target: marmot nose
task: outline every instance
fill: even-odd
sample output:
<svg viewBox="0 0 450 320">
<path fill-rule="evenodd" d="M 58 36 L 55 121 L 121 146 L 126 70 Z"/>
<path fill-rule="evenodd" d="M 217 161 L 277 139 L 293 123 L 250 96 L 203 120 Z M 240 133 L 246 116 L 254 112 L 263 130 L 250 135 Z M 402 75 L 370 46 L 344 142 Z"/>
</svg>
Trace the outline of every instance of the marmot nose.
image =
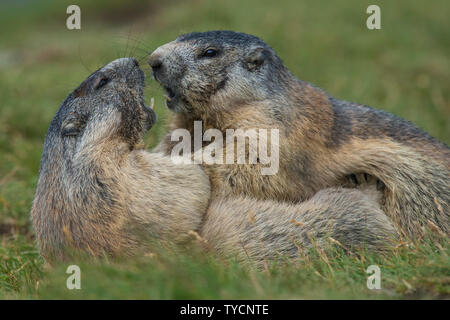
<svg viewBox="0 0 450 320">
<path fill-rule="evenodd" d="M 161 56 L 155 55 L 151 55 L 149 58 L 149 64 L 150 66 L 154 71 L 158 69 L 162 66 L 162 61 L 160 57 Z"/>
</svg>

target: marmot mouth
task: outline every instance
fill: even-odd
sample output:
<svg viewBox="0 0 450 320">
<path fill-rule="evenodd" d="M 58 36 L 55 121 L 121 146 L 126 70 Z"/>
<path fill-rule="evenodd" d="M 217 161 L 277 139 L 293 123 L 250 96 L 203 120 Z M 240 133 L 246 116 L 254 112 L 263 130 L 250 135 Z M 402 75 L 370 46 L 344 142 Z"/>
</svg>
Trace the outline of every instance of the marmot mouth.
<svg viewBox="0 0 450 320">
<path fill-rule="evenodd" d="M 141 106 L 148 111 L 154 111 L 154 98 L 152 97 L 151 96 L 150 101 L 148 105 L 145 103 L 145 99 L 143 95 L 141 95 L 139 99 L 139 105 Z"/>
<path fill-rule="evenodd" d="M 165 89 L 166 93 L 165 97 L 168 102 L 170 102 L 174 97 L 175 99 L 176 93 L 169 87 L 164 86 L 164 91 Z"/>
<path fill-rule="evenodd" d="M 148 106 L 144 104 L 143 103 L 144 108 L 146 108 L 148 110 L 153 110 L 154 112 L 154 99 L 152 96 L 150 99 L 150 102 Z"/>
</svg>

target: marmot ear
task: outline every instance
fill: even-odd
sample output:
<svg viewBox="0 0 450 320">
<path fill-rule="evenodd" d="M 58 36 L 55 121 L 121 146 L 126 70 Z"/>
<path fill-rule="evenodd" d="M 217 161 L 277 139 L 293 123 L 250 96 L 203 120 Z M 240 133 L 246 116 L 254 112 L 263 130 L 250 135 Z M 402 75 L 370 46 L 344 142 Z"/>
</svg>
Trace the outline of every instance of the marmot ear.
<svg viewBox="0 0 450 320">
<path fill-rule="evenodd" d="M 247 57 L 245 65 L 248 70 L 252 71 L 256 69 L 260 66 L 266 61 L 270 54 L 267 49 L 260 47 L 259 47 L 252 50 Z"/>
<path fill-rule="evenodd" d="M 79 115 L 74 114 L 69 116 L 63 121 L 61 128 L 61 135 L 64 136 L 76 136 L 82 131 L 85 126 L 85 122 L 83 118 Z"/>
</svg>

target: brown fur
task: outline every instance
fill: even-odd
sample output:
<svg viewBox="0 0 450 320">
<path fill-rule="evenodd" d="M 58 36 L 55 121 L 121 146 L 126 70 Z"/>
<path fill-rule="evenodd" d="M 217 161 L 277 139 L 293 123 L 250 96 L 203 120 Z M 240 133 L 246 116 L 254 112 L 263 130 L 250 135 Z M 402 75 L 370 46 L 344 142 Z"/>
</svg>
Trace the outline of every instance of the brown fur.
<svg viewBox="0 0 450 320">
<path fill-rule="evenodd" d="M 386 187 L 381 201 L 383 210 L 405 236 L 417 238 L 431 221 L 449 236 L 450 225 L 450 149 L 411 124 L 390 114 L 364 106 L 334 99 L 321 90 L 303 81 L 297 80 L 284 66 L 271 48 L 258 38 L 248 35 L 226 31 L 186 34 L 172 42 L 157 49 L 150 57 L 149 62 L 153 69 L 155 77 L 173 96 L 168 103 L 169 107 L 176 112 L 171 129 L 180 128 L 192 129 L 194 120 L 202 120 L 204 129 L 217 128 L 223 132 L 227 129 L 273 128 L 280 129 L 280 169 L 276 175 L 264 176 L 260 174 L 260 165 L 203 165 L 211 180 L 213 199 L 233 195 L 253 197 L 264 200 L 276 200 L 300 202 L 309 199 L 321 189 L 342 185 L 349 174 L 366 173 L 380 179 Z M 156 149 L 170 154 L 172 146 L 169 134 Z M 205 57 L 198 53 L 212 47 L 219 52 L 212 58 Z M 258 64 L 249 69 L 247 63 L 254 63 L 255 57 Z M 220 89 L 214 89 L 219 80 L 221 84 Z"/>
<path fill-rule="evenodd" d="M 41 253 L 47 259 L 64 259 L 73 250 L 82 250 L 96 256 L 104 254 L 131 254 L 144 247 L 148 241 L 169 241 L 182 244 L 190 239 L 189 231 L 198 231 L 210 197 L 209 179 L 199 166 L 174 164 L 169 157 L 137 149 L 143 136 L 156 119 L 154 112 L 145 107 L 142 100 L 143 74 L 132 59 L 118 59 L 91 75 L 81 86 L 83 94 L 70 95 L 62 104 L 49 129 L 44 147 L 39 178 L 31 215 Z M 103 88 L 97 88 L 92 84 L 105 76 L 110 82 Z M 67 132 L 67 127 L 77 132 Z"/>
<path fill-rule="evenodd" d="M 147 248 L 149 241 L 184 243 L 192 239 L 192 231 L 204 238 L 212 248 L 228 256 L 245 252 L 258 263 L 275 258 L 279 254 L 294 258 L 298 253 L 298 246 L 310 247 L 313 242 L 320 247 L 327 245 L 327 240 L 332 236 L 349 250 L 364 247 L 377 250 L 386 244 L 385 237 L 395 238 L 395 231 L 381 213 L 376 200 L 378 193 L 369 182 L 367 191 L 336 189 L 323 190 L 309 201 L 298 205 L 238 197 L 234 198 L 215 200 L 207 211 L 210 194 L 209 178 L 198 165 L 174 164 L 170 158 L 159 153 L 150 153 L 139 148 L 143 135 L 155 122 L 155 114 L 143 104 L 143 76 L 133 59 L 120 59 L 109 64 L 86 79 L 77 90 L 64 101 L 50 125 L 44 146 L 39 178 L 31 215 L 41 253 L 47 260 L 68 258 L 74 250 L 87 252 L 92 255 L 130 255 Z M 109 84 L 97 89 L 99 80 L 109 78 Z M 254 224 L 248 225 L 249 212 L 253 215 Z M 377 226 L 373 231 L 369 226 Z M 265 244 L 259 247 L 260 240 Z"/>
<path fill-rule="evenodd" d="M 235 256 L 240 261 L 255 262 L 260 266 L 277 258 L 294 258 L 307 253 L 309 249 L 322 249 L 331 244 L 337 244 L 346 250 L 357 251 L 363 249 L 374 251 L 379 251 L 393 244 L 389 241 L 396 238 L 396 231 L 386 215 L 382 212 L 374 198 L 359 190 L 338 188 L 322 189 L 310 199 L 299 204 L 277 202 L 272 200 L 258 200 L 246 198 L 215 199 L 209 206 L 201 233 L 202 237 L 211 248 L 226 256 Z"/>
</svg>

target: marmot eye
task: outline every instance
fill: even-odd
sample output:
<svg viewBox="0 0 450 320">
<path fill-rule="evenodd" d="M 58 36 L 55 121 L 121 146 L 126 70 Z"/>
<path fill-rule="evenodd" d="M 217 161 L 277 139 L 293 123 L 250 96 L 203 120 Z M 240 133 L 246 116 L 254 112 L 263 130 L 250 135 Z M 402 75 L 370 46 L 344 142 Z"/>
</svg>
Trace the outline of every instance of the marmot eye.
<svg viewBox="0 0 450 320">
<path fill-rule="evenodd" d="M 205 51 L 203 54 L 204 57 L 213 57 L 217 55 L 218 53 L 219 52 L 215 49 L 210 48 L 206 50 Z"/>
<path fill-rule="evenodd" d="M 101 88 L 106 85 L 109 81 L 109 79 L 107 78 L 102 78 L 98 83 L 96 87 L 94 88 L 97 90 Z"/>
</svg>

